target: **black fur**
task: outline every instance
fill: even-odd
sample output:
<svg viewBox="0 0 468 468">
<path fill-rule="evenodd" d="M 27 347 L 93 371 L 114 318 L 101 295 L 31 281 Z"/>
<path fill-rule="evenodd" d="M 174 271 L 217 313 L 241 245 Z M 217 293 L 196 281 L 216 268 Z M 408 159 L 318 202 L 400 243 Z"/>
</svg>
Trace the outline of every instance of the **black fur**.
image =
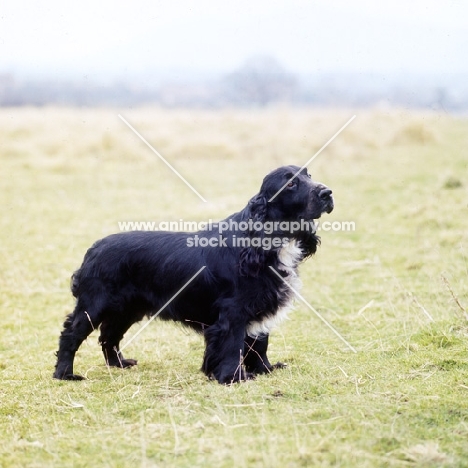
<svg viewBox="0 0 468 468">
<path fill-rule="evenodd" d="M 267 357 L 268 333 L 248 334 L 249 327 L 274 315 L 292 299 L 292 293 L 284 283 L 269 267 L 273 267 L 286 279 L 295 274 L 298 262 L 315 253 L 320 238 L 310 229 L 292 233 L 279 229 L 272 233 L 265 233 L 265 229 L 249 229 L 242 231 L 230 230 L 222 234 L 226 246 L 213 247 L 189 246 L 196 233 L 170 232 L 130 232 L 111 235 L 95 243 L 86 254 L 81 268 L 73 274 L 71 289 L 76 299 L 76 308 L 66 319 L 60 338 L 54 378 L 78 381 L 84 377 L 72 373 L 75 354 L 81 344 L 94 329 L 100 328 L 100 341 L 106 362 L 110 366 L 129 367 L 138 363 L 132 359 L 125 359 L 119 349 L 120 342 L 131 325 L 155 313 L 204 265 L 204 271 L 158 314 L 161 319 L 179 321 L 203 334 L 206 344 L 202 369 L 205 374 L 221 383 L 228 383 L 251 378 L 256 374 L 266 373 L 283 364 L 271 365 Z M 273 171 L 265 177 L 259 193 L 252 198 L 243 210 L 230 216 L 224 222 L 258 221 L 262 222 L 312 220 L 334 208 L 330 189 L 311 180 L 305 169 L 272 201 L 268 201 L 300 168 L 296 166 L 285 166 Z M 295 241 L 300 248 L 300 255 L 289 270 L 282 263 L 279 257 L 282 247 L 263 248 L 257 245 L 243 247 L 233 246 L 234 239 L 247 238 L 257 241 L 275 237 Z M 196 232 L 199 238 L 220 239 L 216 224 L 213 229 Z"/>
</svg>

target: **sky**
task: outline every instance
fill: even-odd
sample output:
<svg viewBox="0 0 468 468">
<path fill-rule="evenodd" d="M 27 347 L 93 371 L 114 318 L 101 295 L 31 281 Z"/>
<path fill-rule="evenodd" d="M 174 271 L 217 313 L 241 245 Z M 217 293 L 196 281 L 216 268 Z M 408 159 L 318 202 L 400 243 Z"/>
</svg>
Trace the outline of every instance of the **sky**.
<svg viewBox="0 0 468 468">
<path fill-rule="evenodd" d="M 197 74 L 227 73 L 239 67 L 250 57 L 265 55 L 275 57 L 289 72 L 307 74 L 332 72 L 414 74 L 468 73 L 468 1 L 395 0 L 391 2 L 328 0 L 239 0 L 231 1 L 209 0 L 126 1 L 116 0 L 52 1 L 5 0 L 0 7 L 0 72 L 38 76 L 115 77 L 120 78 L 163 72 L 168 73 L 178 71 Z"/>
</svg>

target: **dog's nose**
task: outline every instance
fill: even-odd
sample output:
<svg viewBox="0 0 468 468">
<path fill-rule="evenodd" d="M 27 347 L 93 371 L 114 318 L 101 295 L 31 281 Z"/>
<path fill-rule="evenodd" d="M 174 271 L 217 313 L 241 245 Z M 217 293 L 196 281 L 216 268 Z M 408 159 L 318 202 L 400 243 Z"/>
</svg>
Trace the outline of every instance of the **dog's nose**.
<svg viewBox="0 0 468 468">
<path fill-rule="evenodd" d="M 319 196 L 321 199 L 325 199 L 330 198 L 330 197 L 332 194 L 332 190 L 328 188 L 324 188 L 319 192 Z"/>
</svg>

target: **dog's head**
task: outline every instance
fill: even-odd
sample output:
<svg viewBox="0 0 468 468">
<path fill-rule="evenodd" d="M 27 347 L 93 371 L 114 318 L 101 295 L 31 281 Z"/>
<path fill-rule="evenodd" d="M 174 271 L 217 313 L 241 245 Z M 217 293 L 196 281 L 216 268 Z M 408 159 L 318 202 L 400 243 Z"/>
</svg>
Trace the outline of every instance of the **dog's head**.
<svg viewBox="0 0 468 468">
<path fill-rule="evenodd" d="M 245 212 L 246 217 L 264 224 L 268 223 L 280 226 L 274 233 L 266 233 L 264 229 L 250 232 L 251 237 L 277 236 L 299 239 L 303 252 L 303 258 L 313 254 L 320 240 L 313 229 L 303 230 L 297 229 L 293 232 L 283 230 L 282 223 L 286 222 L 290 228 L 294 222 L 298 225 L 302 221 L 311 222 L 321 217 L 322 213 L 329 213 L 335 208 L 331 189 L 320 183 L 313 181 L 306 169 L 302 169 L 298 166 L 291 165 L 281 167 L 269 173 L 264 179 L 259 193 L 251 199 Z M 264 249 L 247 249 L 243 254 L 250 266 L 254 265 L 258 270 L 265 258 Z"/>
<path fill-rule="evenodd" d="M 289 222 L 305 220 L 312 221 L 320 218 L 323 213 L 329 213 L 335 208 L 331 189 L 320 183 L 313 181 L 306 169 L 291 165 L 281 167 L 269 173 L 264 179 L 259 193 L 249 201 L 249 208 L 252 218 L 261 222 L 272 221 L 285 221 Z"/>
<path fill-rule="evenodd" d="M 332 190 L 320 183 L 313 181 L 306 168 L 301 170 L 301 167 L 291 165 L 281 167 L 269 173 L 264 179 L 259 194 L 267 199 L 267 217 L 273 220 L 279 220 L 294 221 L 304 219 L 308 221 L 315 220 L 321 217 L 324 212 L 329 213 L 334 209 L 334 204 L 332 194 Z"/>
</svg>

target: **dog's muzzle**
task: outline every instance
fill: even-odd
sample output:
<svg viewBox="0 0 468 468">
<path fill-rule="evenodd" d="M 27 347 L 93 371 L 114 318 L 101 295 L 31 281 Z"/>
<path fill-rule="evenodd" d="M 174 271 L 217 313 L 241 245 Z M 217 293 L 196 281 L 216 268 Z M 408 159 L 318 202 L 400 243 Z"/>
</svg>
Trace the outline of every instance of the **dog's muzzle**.
<svg viewBox="0 0 468 468">
<path fill-rule="evenodd" d="M 331 213 L 332 212 L 334 207 L 334 203 L 332 195 L 332 190 L 326 187 L 319 192 L 319 197 L 322 203 L 322 207 L 323 211 L 327 213 Z"/>
</svg>

